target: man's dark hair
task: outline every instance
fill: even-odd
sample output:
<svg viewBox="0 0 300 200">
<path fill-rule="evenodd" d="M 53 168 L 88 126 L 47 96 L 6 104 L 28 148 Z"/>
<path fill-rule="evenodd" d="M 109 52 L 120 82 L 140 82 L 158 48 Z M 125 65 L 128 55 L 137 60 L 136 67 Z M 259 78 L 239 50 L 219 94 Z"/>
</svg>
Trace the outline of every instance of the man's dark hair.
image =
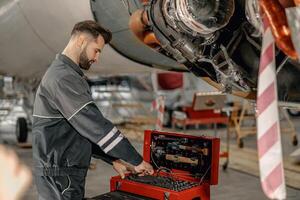
<svg viewBox="0 0 300 200">
<path fill-rule="evenodd" d="M 80 32 L 91 34 L 95 39 L 100 35 L 104 38 L 105 43 L 109 43 L 111 40 L 112 39 L 112 35 L 111 31 L 108 30 L 99 25 L 97 22 L 91 20 L 87 20 L 85 21 L 84 21 L 76 23 L 71 33 L 71 35 L 74 35 Z"/>
</svg>

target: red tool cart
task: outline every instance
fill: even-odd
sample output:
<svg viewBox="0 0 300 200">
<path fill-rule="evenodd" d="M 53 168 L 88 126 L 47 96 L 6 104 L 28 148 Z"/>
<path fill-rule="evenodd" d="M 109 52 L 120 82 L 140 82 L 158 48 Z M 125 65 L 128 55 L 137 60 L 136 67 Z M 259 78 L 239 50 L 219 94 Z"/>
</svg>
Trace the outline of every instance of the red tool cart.
<svg viewBox="0 0 300 200">
<path fill-rule="evenodd" d="M 121 179 L 119 175 L 111 178 L 111 192 L 124 192 L 137 195 L 148 199 L 171 200 L 210 200 L 210 185 L 218 185 L 220 140 L 217 138 L 201 136 L 191 136 L 184 134 L 172 133 L 150 130 L 145 130 L 144 147 L 144 153 L 143 151 L 144 160 L 152 164 L 155 170 L 154 175 L 141 176 L 133 175 L 127 175 L 125 179 Z"/>
</svg>

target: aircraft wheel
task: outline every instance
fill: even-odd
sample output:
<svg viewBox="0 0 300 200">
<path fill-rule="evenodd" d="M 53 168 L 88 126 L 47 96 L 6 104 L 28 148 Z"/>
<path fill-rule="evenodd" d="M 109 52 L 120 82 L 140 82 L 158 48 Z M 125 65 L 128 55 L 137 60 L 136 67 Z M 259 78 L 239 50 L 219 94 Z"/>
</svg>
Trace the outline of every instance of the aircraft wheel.
<svg viewBox="0 0 300 200">
<path fill-rule="evenodd" d="M 300 111 L 296 109 L 287 109 L 287 113 L 288 112 L 290 116 L 297 117 L 299 117 L 300 115 Z"/>
<path fill-rule="evenodd" d="M 293 141 L 292 142 L 293 146 L 297 146 L 298 144 L 298 140 L 296 135 L 294 136 L 293 137 Z"/>
<path fill-rule="evenodd" d="M 228 161 L 226 161 L 222 166 L 223 171 L 227 171 L 226 170 L 228 166 Z"/>
<path fill-rule="evenodd" d="M 239 148 L 243 148 L 244 146 L 244 144 L 243 139 L 239 139 L 238 142 L 238 146 Z"/>
<path fill-rule="evenodd" d="M 16 136 L 17 142 L 21 143 L 25 143 L 27 141 L 28 131 L 27 122 L 25 118 L 21 117 L 17 119 L 16 128 Z"/>
</svg>

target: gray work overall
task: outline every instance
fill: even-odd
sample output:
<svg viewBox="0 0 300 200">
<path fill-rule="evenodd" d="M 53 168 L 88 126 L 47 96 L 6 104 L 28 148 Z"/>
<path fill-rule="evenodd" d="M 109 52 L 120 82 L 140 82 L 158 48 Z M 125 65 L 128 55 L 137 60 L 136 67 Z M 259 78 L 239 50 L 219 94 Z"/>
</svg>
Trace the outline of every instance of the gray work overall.
<svg viewBox="0 0 300 200">
<path fill-rule="evenodd" d="M 34 169 L 35 180 L 40 199 L 58 200 L 63 199 L 81 200 L 84 196 L 84 191 L 85 179 L 92 155 L 92 147 L 97 150 L 98 157 L 109 163 L 117 159 L 121 159 L 134 165 L 138 165 L 142 162 L 142 158 L 123 135 L 108 119 L 104 118 L 98 108 L 93 101 L 88 83 L 83 77 L 83 73 L 78 65 L 65 55 L 59 54 L 48 69 L 41 81 L 37 91 L 34 105 L 33 118 L 33 151 Z"/>
</svg>

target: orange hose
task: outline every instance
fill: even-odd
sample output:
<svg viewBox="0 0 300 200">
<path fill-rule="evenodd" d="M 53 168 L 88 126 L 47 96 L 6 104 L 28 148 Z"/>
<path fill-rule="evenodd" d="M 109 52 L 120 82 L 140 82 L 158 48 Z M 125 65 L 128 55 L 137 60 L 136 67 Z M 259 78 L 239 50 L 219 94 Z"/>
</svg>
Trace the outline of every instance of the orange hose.
<svg viewBox="0 0 300 200">
<path fill-rule="evenodd" d="M 286 15 L 285 14 L 284 8 L 278 0 L 260 0 L 260 5 L 264 14 L 265 14 L 268 19 L 270 23 L 271 29 L 278 47 L 280 49 L 287 55 L 293 59 L 297 59 L 298 57 L 292 42 L 291 37 L 291 32 L 288 26 L 287 19 Z"/>
<path fill-rule="evenodd" d="M 149 2 L 149 0 L 139 0 L 144 4 L 145 4 Z"/>
<path fill-rule="evenodd" d="M 143 9 L 139 9 L 132 14 L 129 21 L 129 26 L 132 31 L 139 40 L 145 44 L 152 48 L 154 48 L 160 45 L 159 41 L 157 39 L 152 31 L 147 30 L 148 19 L 147 16 L 146 11 L 145 13 Z"/>
<path fill-rule="evenodd" d="M 280 3 L 284 8 L 293 7 L 295 6 L 294 0 L 279 0 Z"/>
<path fill-rule="evenodd" d="M 143 41 L 145 44 L 149 45 L 153 46 L 151 45 L 156 45 L 156 46 L 160 44 L 155 35 L 153 32 L 150 32 L 146 33 Z"/>
<path fill-rule="evenodd" d="M 130 28 L 138 39 L 143 42 L 144 38 L 145 26 L 141 20 L 141 16 L 143 12 L 144 11 L 140 9 L 138 10 L 137 10 L 133 13 L 132 14 L 129 20 L 129 26 Z"/>
<path fill-rule="evenodd" d="M 300 5 L 300 0 L 294 0 L 295 5 L 298 6 Z"/>
</svg>

